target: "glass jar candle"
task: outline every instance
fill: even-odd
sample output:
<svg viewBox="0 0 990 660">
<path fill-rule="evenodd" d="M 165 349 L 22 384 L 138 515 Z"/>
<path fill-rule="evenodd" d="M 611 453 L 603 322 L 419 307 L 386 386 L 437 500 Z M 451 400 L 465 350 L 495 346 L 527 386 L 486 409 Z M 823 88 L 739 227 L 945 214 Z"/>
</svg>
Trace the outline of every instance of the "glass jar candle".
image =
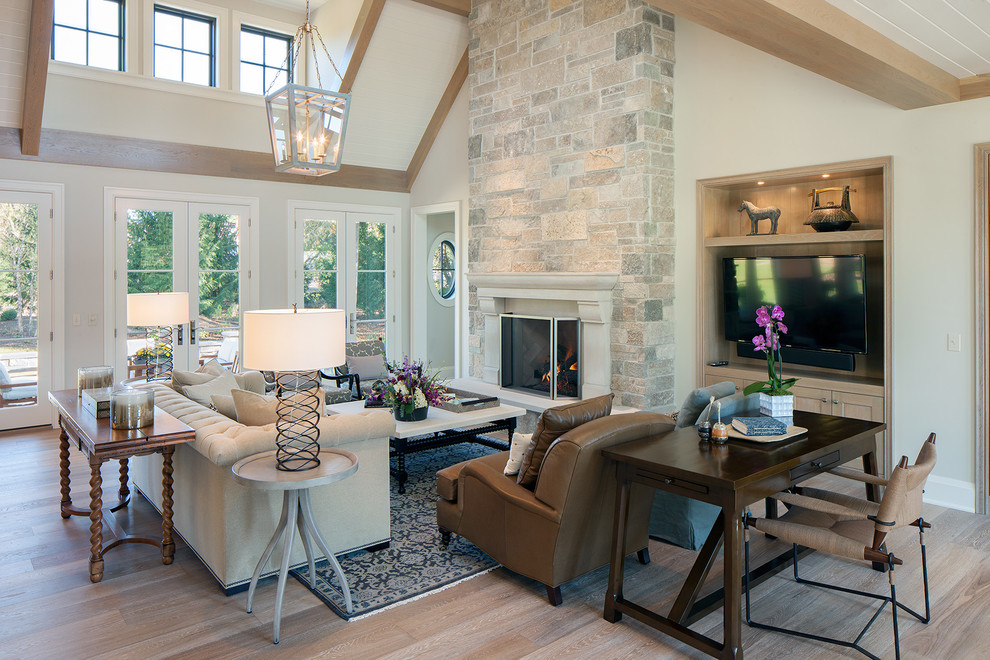
<svg viewBox="0 0 990 660">
<path fill-rule="evenodd" d="M 110 397 L 111 427 L 116 430 L 122 429 L 129 430 L 150 426 L 154 420 L 154 391 L 150 389 L 124 388 L 111 392 Z"/>
<path fill-rule="evenodd" d="M 110 366 L 92 366 L 77 369 L 77 395 L 81 397 L 82 391 L 86 389 L 96 389 L 109 388 L 113 386 L 113 368 Z"/>
</svg>

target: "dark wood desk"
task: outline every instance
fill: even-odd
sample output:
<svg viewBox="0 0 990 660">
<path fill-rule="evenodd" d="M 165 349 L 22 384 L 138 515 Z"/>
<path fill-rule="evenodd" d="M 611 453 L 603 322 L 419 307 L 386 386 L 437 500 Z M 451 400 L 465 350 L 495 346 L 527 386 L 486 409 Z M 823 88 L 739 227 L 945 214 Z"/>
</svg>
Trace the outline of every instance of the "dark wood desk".
<svg viewBox="0 0 990 660">
<path fill-rule="evenodd" d="M 195 430 L 156 407 L 154 422 L 151 426 L 136 430 L 111 430 L 109 418 L 98 419 L 84 409 L 75 389 L 49 392 L 49 400 L 58 411 L 61 431 L 59 442 L 61 500 L 60 512 L 64 519 L 74 515 L 90 517 L 90 580 L 98 583 L 103 577 L 103 555 L 111 549 L 123 543 L 145 543 L 161 548 L 163 564 L 171 564 L 174 556 L 174 543 L 172 539 L 172 456 L 175 445 L 195 440 Z M 128 475 L 128 457 L 157 452 L 163 454 L 163 511 L 162 540 L 127 535 L 117 524 L 112 513 L 127 506 L 129 502 Z M 69 466 L 69 438 L 88 459 L 91 471 L 90 486 L 90 507 L 86 509 L 73 506 L 70 493 Z M 104 508 L 102 501 L 102 478 L 100 469 L 104 461 L 118 459 L 120 463 L 120 487 L 116 504 Z M 102 535 L 105 522 L 114 540 L 104 545 Z"/>
<path fill-rule="evenodd" d="M 741 634 L 742 534 L 741 516 L 745 507 L 826 470 L 862 456 L 864 470 L 876 475 L 875 436 L 887 427 L 882 423 L 795 411 L 794 424 L 809 429 L 807 434 L 780 443 L 763 444 L 731 439 L 724 447 L 701 441 L 692 426 L 666 434 L 604 449 L 603 455 L 617 462 L 617 488 L 609 582 L 603 617 L 615 623 L 625 614 L 717 658 L 742 658 Z M 635 482 L 716 505 L 722 509 L 667 617 L 658 614 L 623 598 L 624 540 L 631 484 Z M 691 623 L 722 605 L 723 609 L 723 643 L 689 629 Z M 722 545 L 724 545 L 724 588 L 699 602 L 698 595 Z M 752 572 L 752 584 L 756 584 L 787 565 L 788 552 Z M 867 496 L 878 502 L 877 486 L 867 486 Z M 767 515 L 776 515 L 771 506 Z"/>
</svg>

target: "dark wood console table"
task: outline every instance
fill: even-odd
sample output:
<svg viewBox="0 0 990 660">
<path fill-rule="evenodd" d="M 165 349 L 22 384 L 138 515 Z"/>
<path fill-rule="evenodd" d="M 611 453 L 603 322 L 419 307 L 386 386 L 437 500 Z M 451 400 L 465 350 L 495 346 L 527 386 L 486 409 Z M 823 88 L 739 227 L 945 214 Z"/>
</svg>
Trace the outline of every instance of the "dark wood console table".
<svg viewBox="0 0 990 660">
<path fill-rule="evenodd" d="M 144 543 L 161 548 L 163 564 L 171 564 L 174 556 L 174 543 L 172 539 L 172 456 L 175 445 L 195 440 L 195 430 L 156 406 L 154 422 L 151 426 L 135 430 L 112 430 L 108 418 L 98 419 L 83 409 L 77 390 L 50 391 L 49 400 L 59 413 L 60 436 L 59 443 L 61 502 L 60 511 L 63 519 L 74 515 L 90 517 L 91 550 L 89 566 L 91 582 L 99 582 L 103 575 L 103 554 L 122 543 Z M 128 487 L 128 457 L 158 452 L 163 455 L 163 506 L 162 540 L 128 535 L 118 525 L 112 513 L 128 506 L 130 493 Z M 91 469 L 90 486 L 90 507 L 86 509 L 73 506 L 70 493 L 69 466 L 69 438 L 87 458 Z M 100 470 L 103 463 L 114 458 L 120 461 L 120 484 L 117 503 L 104 507 L 102 500 L 102 476 Z M 103 544 L 103 524 L 108 527 L 113 540 Z"/>
<path fill-rule="evenodd" d="M 604 619 L 617 623 L 624 613 L 715 658 L 742 658 L 741 629 L 742 554 L 743 550 L 741 515 L 747 506 L 838 465 L 862 457 L 864 471 L 877 474 L 876 435 L 887 427 L 882 423 L 795 411 L 794 424 L 808 429 L 807 434 L 771 445 L 731 439 L 723 447 L 700 441 L 694 427 L 681 428 L 667 434 L 614 446 L 602 453 L 617 463 L 617 493 L 614 518 L 609 584 L 604 606 Z M 624 540 L 631 486 L 634 482 L 719 506 L 722 510 L 667 616 L 663 616 L 623 598 Z M 723 639 L 722 643 L 689 629 L 690 624 L 719 607 L 723 607 Z M 700 600 L 700 590 L 723 544 L 724 588 Z M 787 566 L 790 551 L 751 571 L 751 583 L 755 585 Z M 878 502 L 877 486 L 867 486 L 867 497 Z"/>
</svg>

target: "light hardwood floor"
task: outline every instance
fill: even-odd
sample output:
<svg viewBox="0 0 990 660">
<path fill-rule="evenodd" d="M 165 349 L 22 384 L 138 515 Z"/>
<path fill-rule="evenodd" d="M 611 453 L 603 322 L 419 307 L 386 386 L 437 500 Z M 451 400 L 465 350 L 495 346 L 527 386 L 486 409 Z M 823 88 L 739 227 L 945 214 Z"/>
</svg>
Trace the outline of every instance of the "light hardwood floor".
<svg viewBox="0 0 990 660">
<path fill-rule="evenodd" d="M 342 621 L 293 578 L 287 584 L 279 646 L 271 645 L 274 583 L 260 585 L 252 615 L 244 612 L 246 593 L 226 598 L 198 559 L 180 542 L 173 565 L 163 566 L 156 550 L 143 545 L 124 545 L 107 554 L 103 582 L 91 584 L 88 578 L 88 518 L 60 518 L 56 432 L 46 429 L 0 432 L 0 658 L 150 658 L 174 656 L 197 658 L 285 657 L 390 658 L 675 658 L 704 656 L 631 620 L 612 625 L 601 618 L 607 568 L 563 586 L 563 606 L 548 606 L 541 585 L 501 569 L 424 598 L 351 623 Z M 925 514 L 935 527 L 927 536 L 934 616 L 929 626 L 900 617 L 904 658 L 990 658 L 990 518 L 927 506 Z M 757 619 L 853 636 L 869 618 L 868 605 L 855 598 L 795 585 L 785 571 L 754 590 Z M 652 565 L 640 566 L 631 559 L 627 573 L 627 595 L 650 605 L 670 604 L 695 555 L 687 551 L 651 541 Z M 746 658 L 816 658 L 861 657 L 858 653 L 743 627 Z M 851 563 L 818 555 L 801 562 L 803 577 L 845 581 L 883 593 L 887 578 Z M 890 548 L 907 560 L 898 573 L 898 596 L 910 605 L 922 608 L 919 554 L 913 527 L 895 533 Z M 143 531 L 160 528 L 160 516 L 139 494 L 120 520 Z M 864 640 L 867 648 L 884 657 L 894 657 L 888 609 Z M 71 451 L 73 501 L 83 505 L 88 502 L 88 470 L 78 451 Z M 721 610 L 693 626 L 699 631 L 720 638 Z M 117 478 L 117 463 L 106 464 L 103 478 L 109 497 Z M 753 543 L 764 551 L 780 551 L 762 538 Z M 715 572 L 709 582 L 721 582 Z"/>
</svg>

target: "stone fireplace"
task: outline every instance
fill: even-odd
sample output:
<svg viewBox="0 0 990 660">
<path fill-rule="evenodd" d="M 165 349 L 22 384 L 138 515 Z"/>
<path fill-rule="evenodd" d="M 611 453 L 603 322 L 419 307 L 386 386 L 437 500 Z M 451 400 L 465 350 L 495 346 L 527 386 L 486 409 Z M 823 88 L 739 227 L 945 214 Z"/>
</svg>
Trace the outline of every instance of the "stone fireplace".
<svg viewBox="0 0 990 660">
<path fill-rule="evenodd" d="M 500 386 L 500 313 L 579 319 L 581 353 L 580 397 L 585 398 L 614 391 L 617 405 L 642 409 L 670 408 L 673 404 L 673 302 L 674 292 L 673 133 L 672 129 L 674 18 L 637 0 L 474 0 L 469 18 L 469 84 L 470 90 L 468 277 L 470 376 Z"/>
</svg>

